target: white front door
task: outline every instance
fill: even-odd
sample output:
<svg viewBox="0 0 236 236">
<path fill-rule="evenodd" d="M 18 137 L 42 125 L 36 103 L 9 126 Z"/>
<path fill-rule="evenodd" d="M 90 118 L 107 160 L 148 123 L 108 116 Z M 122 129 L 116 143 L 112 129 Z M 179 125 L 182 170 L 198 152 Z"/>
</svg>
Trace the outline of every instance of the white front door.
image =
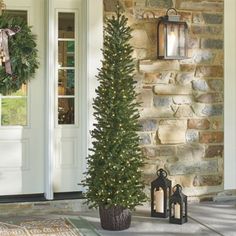
<svg viewBox="0 0 236 236">
<path fill-rule="evenodd" d="M 23 17 L 32 28 L 33 33 L 37 35 L 37 44 L 39 55 L 40 67 L 37 71 L 35 78 L 31 82 L 26 85 L 22 86 L 22 89 L 15 93 L 7 96 L 0 95 L 0 113 L 1 111 L 0 129 L 0 195 L 12 195 L 25 194 L 44 193 L 44 105 L 44 33 L 43 29 L 44 23 L 43 17 L 44 0 L 20 0 L 16 1 L 12 0 L 4 0 L 10 15 Z"/>
<path fill-rule="evenodd" d="M 80 143 L 79 139 L 80 135 L 81 119 L 80 120 L 81 108 L 81 94 L 83 81 L 82 80 L 81 64 L 82 48 L 82 34 L 81 29 L 82 25 L 81 8 L 81 0 L 68 0 L 66 1 L 54 0 L 51 10 L 51 17 L 53 17 L 54 25 L 54 36 L 52 39 L 54 47 L 53 49 L 54 53 L 54 92 L 54 126 L 55 150 L 53 174 L 53 192 L 72 192 L 80 190 L 78 183 L 81 183 L 82 169 Z"/>
<path fill-rule="evenodd" d="M 15 15 L 20 15 L 26 19 L 37 39 L 37 45 L 40 64 L 34 79 L 15 94 L 4 96 L 0 95 L 0 195 L 14 195 L 44 193 L 47 199 L 53 199 L 53 193 L 60 192 L 72 192 L 82 190 L 81 182 L 85 166 L 85 158 L 87 154 L 87 145 L 91 143 L 88 133 L 88 127 L 92 127 L 93 121 L 91 104 L 97 82 L 95 76 L 101 63 L 102 31 L 103 16 L 102 11 L 102 1 L 96 0 L 5 0 L 8 11 Z"/>
</svg>

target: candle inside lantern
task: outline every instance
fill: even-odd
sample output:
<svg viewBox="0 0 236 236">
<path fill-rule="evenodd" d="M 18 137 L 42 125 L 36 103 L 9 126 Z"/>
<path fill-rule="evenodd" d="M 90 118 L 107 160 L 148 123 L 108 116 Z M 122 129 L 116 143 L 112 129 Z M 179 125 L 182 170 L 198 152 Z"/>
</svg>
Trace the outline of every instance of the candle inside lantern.
<svg viewBox="0 0 236 236">
<path fill-rule="evenodd" d="M 162 188 L 159 188 L 159 190 L 156 190 L 154 194 L 155 196 L 155 206 L 156 212 L 158 212 L 163 213 L 164 211 L 164 193 Z"/>
<path fill-rule="evenodd" d="M 180 219 L 180 204 L 178 203 L 177 202 L 174 206 L 174 218 L 179 219 Z"/>
</svg>

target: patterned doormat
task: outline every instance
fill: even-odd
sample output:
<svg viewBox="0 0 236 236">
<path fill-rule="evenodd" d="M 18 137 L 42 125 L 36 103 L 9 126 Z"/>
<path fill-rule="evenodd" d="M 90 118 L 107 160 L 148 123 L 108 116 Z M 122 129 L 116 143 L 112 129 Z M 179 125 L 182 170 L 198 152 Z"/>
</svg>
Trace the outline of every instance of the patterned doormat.
<svg viewBox="0 0 236 236">
<path fill-rule="evenodd" d="M 82 236 L 77 228 L 67 219 L 59 218 L 61 219 L 54 219 L 36 220 L 20 222 L 16 224 L 12 224 L 3 222 L 0 222 L 0 236 L 54 236 Z"/>
</svg>

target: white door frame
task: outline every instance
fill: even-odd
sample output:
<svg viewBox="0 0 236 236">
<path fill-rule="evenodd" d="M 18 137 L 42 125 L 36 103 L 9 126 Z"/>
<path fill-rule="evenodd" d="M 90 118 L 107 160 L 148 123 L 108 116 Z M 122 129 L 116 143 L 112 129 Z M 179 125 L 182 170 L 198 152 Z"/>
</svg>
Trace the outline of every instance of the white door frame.
<svg viewBox="0 0 236 236">
<path fill-rule="evenodd" d="M 82 42 L 84 51 L 82 52 L 83 56 L 82 75 L 83 81 L 81 90 L 82 94 L 81 98 L 83 99 L 80 103 L 80 116 L 79 116 L 81 127 L 79 143 L 80 156 L 84 172 L 86 169 L 86 158 L 88 154 L 88 148 L 91 144 L 91 141 L 89 132 L 92 128 L 94 120 L 93 115 L 92 102 L 95 95 L 95 89 L 97 85 L 96 74 L 97 74 L 97 70 L 101 65 L 101 61 L 102 55 L 101 50 L 103 42 L 103 0 L 82 0 L 82 11 L 84 15 L 82 17 L 83 21 L 82 32 L 84 32 Z M 49 200 L 53 199 L 53 169 L 54 165 L 53 161 L 55 154 L 54 144 L 55 130 L 55 115 L 54 87 L 54 81 L 50 78 L 55 78 L 54 69 L 54 51 L 52 46 L 54 43 L 55 27 L 53 17 L 53 0 L 46 0 L 47 26 L 46 45 L 47 43 L 46 52 L 47 63 L 46 74 L 46 89 L 45 87 L 46 94 L 45 131 L 45 189 L 45 198 Z"/>
<path fill-rule="evenodd" d="M 236 0 L 226 0 L 224 3 L 224 40 L 225 55 L 224 56 L 225 60 L 224 67 L 225 67 L 224 78 L 225 85 L 224 86 L 224 98 L 225 96 L 224 105 L 224 189 L 236 189 L 236 104 L 235 106 L 236 98 Z"/>
</svg>

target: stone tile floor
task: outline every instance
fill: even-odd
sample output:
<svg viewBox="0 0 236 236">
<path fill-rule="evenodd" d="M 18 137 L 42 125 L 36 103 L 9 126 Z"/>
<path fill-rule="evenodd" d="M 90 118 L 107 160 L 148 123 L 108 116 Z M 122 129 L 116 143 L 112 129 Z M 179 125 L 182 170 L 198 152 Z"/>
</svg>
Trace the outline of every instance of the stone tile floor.
<svg viewBox="0 0 236 236">
<path fill-rule="evenodd" d="M 215 236 L 219 235 L 228 236 L 236 236 L 236 201 L 229 202 L 219 203 L 212 202 L 208 203 L 194 204 L 189 204 L 189 220 L 187 224 L 179 225 L 169 224 L 167 219 L 151 218 L 150 215 L 149 209 L 143 208 L 138 209 L 137 211 L 133 213 L 131 226 L 128 230 L 116 232 L 112 231 L 106 231 L 101 228 L 99 220 L 99 216 L 97 211 L 91 211 L 71 212 L 60 214 L 40 214 L 40 212 L 36 212 L 35 214 L 45 219 L 66 218 L 70 220 L 74 226 L 78 227 L 83 236 L 95 236 L 99 235 L 104 236 L 155 236 L 188 236 L 192 235 L 203 236 Z M 16 221 L 20 221 L 24 216 L 18 215 L 13 217 L 9 216 L 0 216 L 0 222 L 6 221 L 10 219 Z"/>
<path fill-rule="evenodd" d="M 181 225 L 169 224 L 167 219 L 151 218 L 150 215 L 149 209 L 141 209 L 133 214 L 131 226 L 128 230 L 117 232 L 106 231 L 101 228 L 97 212 L 86 212 L 82 213 L 82 216 L 95 227 L 102 236 L 159 236 L 188 236 L 192 235 L 203 236 L 236 236 L 236 201 L 231 202 L 217 203 L 209 203 L 193 204 L 189 205 L 189 218 L 188 223 Z"/>
</svg>

